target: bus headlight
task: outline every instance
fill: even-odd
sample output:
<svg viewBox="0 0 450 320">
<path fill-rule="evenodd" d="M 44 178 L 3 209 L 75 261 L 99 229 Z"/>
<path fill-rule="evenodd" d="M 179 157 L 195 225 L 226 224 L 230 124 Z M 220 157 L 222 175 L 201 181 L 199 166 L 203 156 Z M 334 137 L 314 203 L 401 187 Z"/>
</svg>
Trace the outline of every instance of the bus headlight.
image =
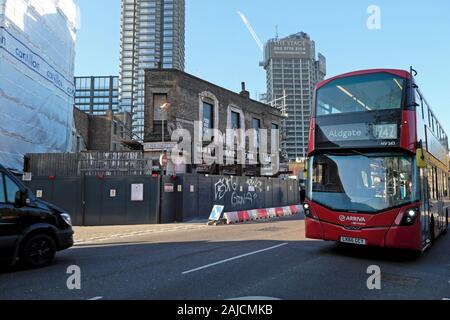
<svg viewBox="0 0 450 320">
<path fill-rule="evenodd" d="M 305 203 L 303 206 L 304 212 L 306 217 L 311 218 L 313 217 L 311 213 L 310 206 L 308 203 Z"/>
<path fill-rule="evenodd" d="M 410 226 L 415 225 L 416 222 L 419 215 L 420 210 L 417 208 L 413 208 L 415 209 L 408 209 L 404 214 L 400 225 L 403 226 Z"/>
<path fill-rule="evenodd" d="M 412 210 L 412 209 L 407 212 L 407 213 L 409 217 L 415 217 L 417 213 L 416 210 Z"/>
</svg>

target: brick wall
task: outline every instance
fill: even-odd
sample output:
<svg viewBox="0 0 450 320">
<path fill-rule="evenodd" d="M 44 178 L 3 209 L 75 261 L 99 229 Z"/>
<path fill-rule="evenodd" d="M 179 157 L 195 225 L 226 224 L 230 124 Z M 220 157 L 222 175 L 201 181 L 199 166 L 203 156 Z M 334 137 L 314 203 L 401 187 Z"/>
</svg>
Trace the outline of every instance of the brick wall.
<svg viewBox="0 0 450 320">
<path fill-rule="evenodd" d="M 90 142 L 87 149 L 94 151 L 111 151 L 111 139 L 112 125 L 112 121 L 106 117 L 100 116 L 92 117 L 91 116 L 89 130 Z"/>
<path fill-rule="evenodd" d="M 228 110 L 230 106 L 236 107 L 242 110 L 244 114 L 246 130 L 252 128 L 252 119 L 257 118 L 261 120 L 261 127 L 264 129 L 271 129 L 273 123 L 281 127 L 281 115 L 279 111 L 257 101 L 252 100 L 245 96 L 231 91 L 190 75 L 181 71 L 164 69 L 160 70 L 151 69 L 146 71 L 145 141 L 156 141 L 161 136 L 159 127 L 155 126 L 154 120 L 153 99 L 153 94 L 167 94 L 170 105 L 167 116 L 167 128 L 177 125 L 189 130 L 194 129 L 189 123 L 196 121 L 200 121 L 199 106 L 200 102 L 199 97 L 201 93 L 207 92 L 215 96 L 218 101 L 219 124 L 218 128 L 225 134 L 228 123 Z"/>
<path fill-rule="evenodd" d="M 79 110 L 78 108 L 74 107 L 73 110 L 74 121 L 74 125 L 77 130 L 78 133 L 84 141 L 84 142 L 88 147 L 89 143 L 89 115 Z"/>
</svg>

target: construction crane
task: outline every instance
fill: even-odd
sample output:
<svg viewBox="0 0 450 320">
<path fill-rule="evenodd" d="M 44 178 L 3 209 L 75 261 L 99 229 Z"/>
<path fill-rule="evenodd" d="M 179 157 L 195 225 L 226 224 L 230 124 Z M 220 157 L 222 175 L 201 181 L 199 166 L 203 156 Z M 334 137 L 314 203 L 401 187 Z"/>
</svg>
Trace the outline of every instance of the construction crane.
<svg viewBox="0 0 450 320">
<path fill-rule="evenodd" d="M 240 17 L 247 28 L 258 46 L 262 52 L 264 51 L 264 47 L 262 42 L 256 33 L 251 24 L 247 18 L 241 11 L 237 12 L 237 13 Z"/>
</svg>

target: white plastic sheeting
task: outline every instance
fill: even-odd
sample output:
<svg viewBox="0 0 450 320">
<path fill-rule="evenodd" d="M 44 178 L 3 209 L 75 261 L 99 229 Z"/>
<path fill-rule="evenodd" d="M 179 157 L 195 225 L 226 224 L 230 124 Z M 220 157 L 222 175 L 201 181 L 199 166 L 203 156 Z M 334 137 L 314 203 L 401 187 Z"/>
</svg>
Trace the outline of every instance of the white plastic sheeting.
<svg viewBox="0 0 450 320">
<path fill-rule="evenodd" d="M 9 168 L 23 169 L 23 156 L 27 153 L 68 152 L 72 149 L 73 100 L 74 88 L 73 81 L 74 71 L 75 41 L 78 17 L 77 8 L 73 0 L 0 0 L 0 163 Z"/>
</svg>

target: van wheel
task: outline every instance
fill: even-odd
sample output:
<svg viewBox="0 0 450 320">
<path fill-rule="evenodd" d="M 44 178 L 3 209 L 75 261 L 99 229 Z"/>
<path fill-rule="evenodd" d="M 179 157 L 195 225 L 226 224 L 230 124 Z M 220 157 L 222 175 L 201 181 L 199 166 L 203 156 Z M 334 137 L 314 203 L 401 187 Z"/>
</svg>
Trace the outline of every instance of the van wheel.
<svg viewBox="0 0 450 320">
<path fill-rule="evenodd" d="M 39 268 L 45 267 L 51 264 L 55 256 L 56 252 L 56 247 L 55 242 L 52 238 L 47 235 L 43 234 L 39 234 L 31 237 L 32 238 L 27 239 L 23 247 L 21 257 L 26 266 L 34 269 Z"/>
</svg>

